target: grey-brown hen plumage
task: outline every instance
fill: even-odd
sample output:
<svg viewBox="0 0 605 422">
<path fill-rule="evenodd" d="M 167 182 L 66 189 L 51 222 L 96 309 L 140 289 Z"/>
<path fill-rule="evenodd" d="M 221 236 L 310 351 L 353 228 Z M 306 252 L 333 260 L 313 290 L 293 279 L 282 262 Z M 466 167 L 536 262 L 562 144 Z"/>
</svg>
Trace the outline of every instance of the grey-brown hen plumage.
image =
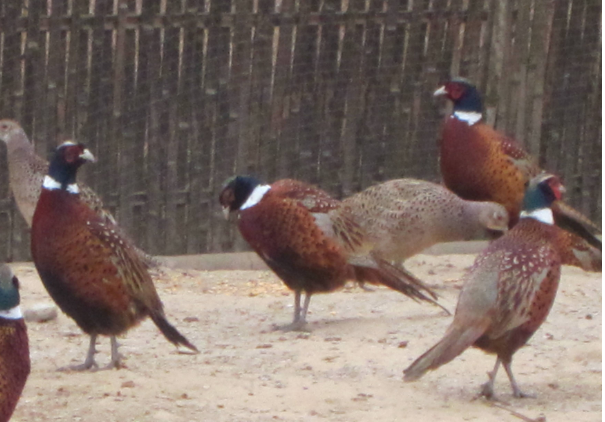
<svg viewBox="0 0 605 422">
<path fill-rule="evenodd" d="M 396 262 L 400 262 L 437 243 L 483 238 L 489 231 L 506 231 L 508 227 L 508 214 L 505 208 L 499 204 L 488 202 L 467 201 L 462 199 L 441 185 L 416 179 L 395 179 L 373 186 L 342 201 L 342 205 L 364 229 L 375 245 L 375 250 L 384 258 Z"/>
<path fill-rule="evenodd" d="M 31 228 L 33 215 L 40 195 L 42 183 L 48 169 L 48 162 L 37 155 L 25 132 L 18 122 L 8 119 L 2 119 L 0 123 L 0 138 L 7 146 L 7 151 L 10 186 L 18 208 L 26 223 Z M 117 222 L 111 213 L 105 209 L 102 201 L 94 191 L 83 183 L 80 183 L 80 198 L 85 203 L 98 215 L 107 222 L 117 226 Z M 150 255 L 135 247 L 137 252 L 148 267 L 154 267 L 158 265 L 157 261 Z"/>
</svg>

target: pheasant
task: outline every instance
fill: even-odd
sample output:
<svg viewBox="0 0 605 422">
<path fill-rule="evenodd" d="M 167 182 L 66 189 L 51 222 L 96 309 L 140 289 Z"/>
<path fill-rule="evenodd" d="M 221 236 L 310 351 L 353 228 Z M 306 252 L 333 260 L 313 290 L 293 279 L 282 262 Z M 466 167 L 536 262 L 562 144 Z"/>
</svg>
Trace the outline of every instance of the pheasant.
<svg viewBox="0 0 605 422">
<path fill-rule="evenodd" d="M 0 138 L 7 146 L 7 152 L 10 186 L 18 208 L 26 223 L 30 227 L 37 202 L 40 195 L 42 183 L 48 169 L 48 162 L 37 155 L 24 130 L 15 120 L 3 119 L 0 123 Z M 100 216 L 109 223 L 117 225 L 115 218 L 104 207 L 102 201 L 91 188 L 83 184 L 79 184 L 81 200 L 84 202 Z M 149 268 L 159 265 L 155 259 L 135 246 L 135 249 Z"/>
<path fill-rule="evenodd" d="M 0 422 L 8 422 L 19 400 L 30 371 L 30 363 L 28 339 L 26 326 L 19 305 L 20 300 L 19 289 L 19 281 L 10 268 L 5 264 L 0 264 Z"/>
<path fill-rule="evenodd" d="M 77 323 L 80 328 L 91 337 L 85 363 L 67 369 L 84 370 L 98 367 L 94 358 L 97 335 L 106 335 L 111 337 L 111 361 L 107 368 L 120 368 L 122 364 L 116 337 L 149 316 L 166 338 L 175 345 L 182 345 L 196 352 L 196 347 L 192 344 L 168 322 L 153 283 L 141 259 L 127 239 L 122 236 L 114 224 L 101 217 L 81 199 L 76 178 L 78 168 L 87 161 L 94 161 L 94 156 L 81 144 L 66 142 L 58 147 L 44 179 L 40 196 L 32 221 L 31 252 L 35 266 L 47 291 L 60 308 Z"/>
<path fill-rule="evenodd" d="M 226 216 L 233 212 L 238 212 L 238 227 L 243 237 L 258 254 L 295 294 L 293 323 L 287 329 L 301 329 L 306 323 L 306 316 L 312 294 L 330 292 L 342 287 L 347 280 L 383 284 L 416 300 L 422 300 L 441 306 L 434 300 L 438 297 L 423 283 L 410 274 L 396 268 L 373 252 L 371 244 L 366 241 L 366 235 L 356 222 L 345 212 L 341 212 L 335 201 L 326 193 L 302 182 L 287 180 L 265 185 L 250 176 L 236 176 L 228 181 L 220 194 L 219 201 Z M 300 305 L 302 292 L 306 292 L 304 304 Z"/>
<path fill-rule="evenodd" d="M 561 262 L 557 249 L 552 244 L 556 237 L 553 214 L 550 208 L 553 202 L 560 199 L 563 188 L 558 178 L 549 174 L 543 174 L 532 179 L 525 194 L 519 223 L 502 237 L 492 242 L 476 259 L 473 265 L 466 273 L 453 321 L 440 341 L 404 370 L 404 381 L 415 381 L 429 370 L 435 369 L 452 360 L 472 345 L 497 356 L 496 364 L 481 392 L 485 397 L 494 398 L 493 385 L 501 362 L 507 373 L 515 397 L 530 397 L 522 392 L 516 382 L 511 367 L 512 355 L 528 341 L 545 320 L 554 301 L 560 278 Z"/>
<path fill-rule="evenodd" d="M 463 200 L 442 186 L 430 182 L 413 179 L 398 179 L 388 181 L 371 187 L 344 200 L 342 204 L 365 231 L 376 246 L 376 250 L 382 257 L 391 261 L 400 262 L 437 243 L 481 238 L 491 231 L 506 231 L 508 227 L 508 214 L 502 205 L 491 202 L 479 202 Z"/>
<path fill-rule="evenodd" d="M 444 183 L 448 188 L 461 197 L 468 200 L 497 202 L 506 207 L 510 217 L 510 228 L 518 222 L 524 191 L 525 183 L 535 176 L 543 172 L 529 154 L 513 139 L 497 131 L 483 122 L 481 97 L 477 88 L 464 78 L 454 78 L 434 92 L 435 96 L 445 96 L 454 103 L 453 114 L 447 118 L 442 128 L 440 144 L 440 167 Z M 555 245 L 559 248 L 564 264 L 579 266 L 588 271 L 601 271 L 601 240 L 595 235 L 600 234 L 600 229 L 588 219 L 568 205 L 561 201 L 556 201 L 552 207 L 556 224 L 564 230 L 559 231 Z"/>
</svg>

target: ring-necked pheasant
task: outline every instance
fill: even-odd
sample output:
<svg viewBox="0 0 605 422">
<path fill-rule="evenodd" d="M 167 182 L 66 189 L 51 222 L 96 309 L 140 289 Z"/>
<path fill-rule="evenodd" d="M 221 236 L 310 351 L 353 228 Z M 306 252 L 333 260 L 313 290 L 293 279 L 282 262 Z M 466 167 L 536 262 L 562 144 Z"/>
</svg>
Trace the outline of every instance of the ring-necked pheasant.
<svg viewBox="0 0 605 422">
<path fill-rule="evenodd" d="M 557 176 L 542 174 L 532 180 L 525 195 L 519 223 L 502 237 L 492 242 L 476 259 L 473 265 L 466 273 L 453 321 L 442 339 L 404 371 L 404 380 L 411 381 L 418 379 L 426 372 L 449 362 L 472 345 L 497 356 L 496 365 L 490 374 L 488 383 L 483 386 L 482 395 L 493 398 L 493 385 L 499 365 L 502 363 L 507 373 L 515 397 L 528 397 L 519 388 L 512 373 L 511 364 L 513 354 L 526 343 L 545 320 L 554 301 L 560 277 L 561 258 L 552 243 L 556 235 L 553 216 L 550 207 L 555 200 L 559 200 L 563 189 Z"/>
<path fill-rule="evenodd" d="M 246 176 L 236 176 L 227 182 L 218 199 L 227 218 L 230 212 L 238 212 L 238 227 L 243 237 L 258 254 L 295 294 L 295 305 L 293 323 L 287 328 L 300 329 L 305 323 L 310 299 L 313 294 L 331 292 L 343 286 L 348 279 L 385 285 L 414 299 L 427 301 L 441 307 L 435 300 L 436 296 L 427 286 L 410 274 L 393 266 L 372 251 L 372 245 L 367 242 L 365 233 L 351 217 L 337 208 L 328 194 L 302 182 L 289 180 L 276 182 L 271 185 L 264 185 L 254 178 Z M 306 294 L 304 304 L 301 309 L 300 302 L 302 291 Z"/>
<path fill-rule="evenodd" d="M 18 122 L 8 119 L 1 119 L 0 124 L 0 140 L 6 144 L 8 163 L 10 187 L 20 212 L 29 227 L 31 227 L 34 212 L 41 190 L 42 182 L 48 170 L 48 162 L 37 155 L 25 132 Z M 80 183 L 80 196 L 83 201 L 100 216 L 111 224 L 117 225 L 116 221 L 110 212 L 104 209 L 103 202 L 93 190 L 84 184 Z M 155 259 L 141 250 L 135 247 L 137 251 L 149 268 L 159 265 Z"/>
<path fill-rule="evenodd" d="M 49 294 L 62 310 L 75 321 L 84 332 L 90 335 L 90 343 L 85 363 L 69 369 L 81 370 L 97 367 L 94 358 L 97 335 L 111 336 L 112 354 L 108 368 L 119 368 L 121 364 L 116 337 L 149 316 L 167 339 L 175 345 L 182 345 L 196 352 L 196 348 L 166 320 L 162 304 L 144 264 L 130 243 L 123 237 L 112 223 L 101 217 L 81 199 L 76 178 L 78 168 L 87 161 L 94 161 L 93 155 L 81 144 L 67 142 L 58 147 L 44 179 L 40 196 L 33 218 L 31 242 L 31 250 L 34 263 L 42 281 Z"/>
<path fill-rule="evenodd" d="M 393 261 L 400 262 L 437 243 L 483 238 L 490 231 L 506 231 L 508 227 L 508 213 L 502 205 L 491 202 L 480 202 L 463 200 L 441 185 L 416 179 L 396 179 L 372 186 L 363 191 L 343 200 L 342 204 L 368 234 L 381 257 Z"/>
<path fill-rule="evenodd" d="M 7 264 L 0 264 L 0 421 L 8 422 L 19 400 L 30 371 L 30 363 L 28 339 L 26 326 L 19 306 L 20 300 L 18 279 Z"/>
<path fill-rule="evenodd" d="M 483 106 L 480 94 L 476 87 L 466 79 L 454 78 L 435 91 L 434 96 L 445 96 L 454 103 L 453 114 L 446 119 L 442 129 L 440 143 L 440 168 L 445 185 L 455 193 L 464 199 L 480 201 L 493 201 L 504 205 L 509 213 L 511 228 L 518 221 L 525 185 L 531 178 L 543 172 L 532 157 L 513 139 L 504 135 L 483 122 Z M 601 271 L 601 240 L 595 235 L 600 233 L 600 229 L 588 219 L 568 205 L 558 200 L 552 207 L 556 225 L 566 230 L 558 233 L 558 240 L 554 243 L 560 250 L 563 264 L 574 265 L 590 271 Z"/>
</svg>

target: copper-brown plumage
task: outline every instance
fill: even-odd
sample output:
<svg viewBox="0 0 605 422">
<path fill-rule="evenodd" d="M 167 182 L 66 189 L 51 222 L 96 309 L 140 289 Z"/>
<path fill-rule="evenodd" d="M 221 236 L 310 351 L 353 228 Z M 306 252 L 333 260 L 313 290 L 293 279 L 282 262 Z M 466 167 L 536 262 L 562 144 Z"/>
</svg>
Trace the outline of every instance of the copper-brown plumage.
<svg viewBox="0 0 605 422">
<path fill-rule="evenodd" d="M 12 271 L 6 264 L 0 264 L 0 422 L 8 422 L 19 400 L 30 371 L 29 345 L 26 326 L 19 309 L 19 283 Z"/>
<path fill-rule="evenodd" d="M 556 233 L 555 227 L 536 218 L 549 215 L 550 210 L 542 207 L 528 210 L 541 212 L 526 216 L 510 231 L 502 237 L 492 242 L 477 258 L 465 275 L 463 288 L 459 298 L 454 319 L 444 336 L 438 343 L 417 359 L 404 372 L 406 381 L 416 380 L 429 370 L 435 369 L 453 359 L 472 345 L 497 356 L 496 366 L 490 374 L 490 381 L 483 386 L 482 394 L 493 397 L 493 384 L 499 364 L 503 364 L 510 380 L 515 397 L 527 396 L 519 388 L 512 373 L 511 364 L 513 354 L 524 345 L 545 320 L 554 301 L 560 277 L 560 256 L 553 244 Z M 545 175 L 533 179 L 527 195 L 539 195 L 550 190 L 554 197 L 560 194 L 560 185 L 555 176 Z M 553 199 L 539 202 L 551 204 Z"/>
<path fill-rule="evenodd" d="M 485 123 L 482 118 L 482 101 L 478 90 L 468 81 L 461 78 L 454 78 L 436 91 L 435 95 L 444 95 L 454 103 L 454 113 L 445 119 L 440 138 L 440 166 L 444 184 L 462 198 L 477 201 L 492 201 L 504 205 L 510 216 L 510 227 L 514 226 L 519 218 L 525 185 L 532 178 L 543 172 L 532 157 L 513 139 L 496 130 Z M 596 264 L 600 259 L 577 259 L 576 255 L 580 254 L 584 255 L 588 249 L 591 256 L 600 255 L 602 247 L 599 227 L 570 206 L 558 200 L 552 207 L 556 225 L 571 234 L 558 234 L 559 248 L 562 252 L 563 264 L 576 265 L 590 271 L 601 271 L 601 266 Z"/>
<path fill-rule="evenodd" d="M 97 335 L 109 335 L 112 340 L 112 366 L 120 367 L 120 363 L 115 336 L 120 335 L 146 317 L 150 317 L 170 342 L 180 344 L 193 350 L 198 350 L 166 320 L 162 304 L 144 264 L 131 244 L 120 233 L 114 225 L 102 218 L 80 199 L 79 195 L 70 191 L 75 185 L 75 172 L 83 160 L 79 158 L 70 160 L 68 156 L 84 151 L 82 145 L 64 145 L 58 148 L 55 160 L 50 167 L 48 179 L 50 187 L 46 187 L 47 178 L 33 218 L 31 250 L 33 259 L 39 274 L 50 295 L 64 312 L 75 320 L 82 330 L 91 336 L 91 347 L 84 365 L 74 369 L 87 369 L 94 366 L 94 343 Z M 53 166 L 58 161 L 62 171 L 73 171 L 73 179 L 62 184 L 63 173 L 53 173 Z M 52 186 L 58 182 L 63 186 Z"/>
<path fill-rule="evenodd" d="M 372 246 L 363 230 L 352 217 L 338 207 L 338 202 L 330 199 L 329 195 L 318 189 L 297 181 L 277 182 L 272 185 L 260 185 L 254 178 L 239 176 L 229 181 L 221 193 L 219 200 L 225 211 L 238 212 L 238 226 L 243 237 L 267 264 L 295 294 L 295 309 L 292 328 L 299 328 L 305 323 L 306 313 L 311 295 L 333 291 L 343 286 L 347 280 L 383 284 L 416 299 L 427 301 L 439 305 L 433 300 L 436 296 L 427 286 L 410 274 L 393 266 L 372 251 Z M 300 307 L 301 292 L 306 292 L 304 307 Z"/>
<path fill-rule="evenodd" d="M 37 155 L 25 132 L 18 122 L 8 119 L 1 119 L 0 124 L 0 139 L 7 145 L 7 153 L 10 188 L 18 208 L 28 226 L 31 227 L 33 216 L 40 194 L 43 179 L 48 169 L 48 161 Z M 89 187 L 83 183 L 79 183 L 80 199 L 97 214 L 106 221 L 117 226 L 116 220 L 110 212 L 106 210 L 100 197 Z M 153 257 L 141 250 L 133 246 L 148 267 L 153 267 L 158 264 Z"/>
</svg>

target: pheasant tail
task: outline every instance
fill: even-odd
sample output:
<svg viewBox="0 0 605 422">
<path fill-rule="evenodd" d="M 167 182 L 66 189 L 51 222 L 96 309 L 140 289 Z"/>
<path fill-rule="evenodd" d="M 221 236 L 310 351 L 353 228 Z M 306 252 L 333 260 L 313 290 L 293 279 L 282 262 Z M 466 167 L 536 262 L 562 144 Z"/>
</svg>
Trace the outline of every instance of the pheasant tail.
<svg viewBox="0 0 605 422">
<path fill-rule="evenodd" d="M 405 269 L 396 267 L 389 263 L 381 259 L 375 258 L 379 268 L 371 268 L 359 266 L 354 266 L 356 279 L 360 282 L 368 282 L 374 284 L 382 284 L 394 290 L 398 291 L 415 300 L 425 301 L 433 304 L 441 308 L 449 315 L 451 314 L 446 308 L 441 305 L 435 300 L 438 296 L 427 285 Z"/>
<path fill-rule="evenodd" d="M 452 325 L 448 330 L 444 337 L 435 345 L 412 363 L 408 368 L 404 370 L 404 381 L 414 381 L 420 378 L 429 370 L 435 369 L 451 361 L 474 343 L 485 331 L 489 323 L 487 320 L 486 323 L 468 327 L 457 325 Z"/>
<path fill-rule="evenodd" d="M 198 349 L 183 336 L 174 326 L 169 323 L 163 314 L 154 313 L 154 314 L 149 315 L 155 324 L 165 337 L 172 343 L 176 345 L 182 345 L 198 353 Z"/>
<path fill-rule="evenodd" d="M 590 220 L 572 207 L 560 201 L 557 201 L 552 205 L 555 222 L 557 226 L 584 239 L 587 243 L 601 251 L 602 251 L 602 241 L 597 235 L 601 230 Z"/>
</svg>

